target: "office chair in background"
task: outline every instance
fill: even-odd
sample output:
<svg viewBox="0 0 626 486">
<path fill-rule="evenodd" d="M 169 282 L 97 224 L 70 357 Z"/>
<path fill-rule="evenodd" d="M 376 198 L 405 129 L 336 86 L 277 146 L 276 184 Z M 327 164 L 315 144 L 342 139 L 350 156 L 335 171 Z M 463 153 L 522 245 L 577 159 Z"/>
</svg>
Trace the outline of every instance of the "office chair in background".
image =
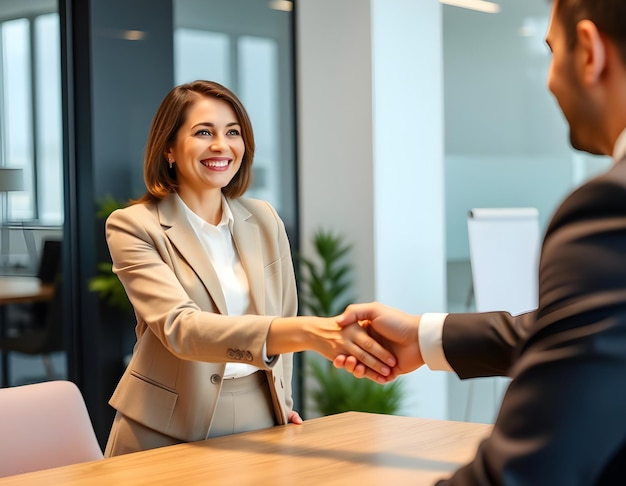
<svg viewBox="0 0 626 486">
<path fill-rule="evenodd" d="M 37 276 L 43 284 L 53 284 L 61 270 L 62 254 L 62 240 L 48 239 L 44 241 L 37 271 Z"/>
</svg>

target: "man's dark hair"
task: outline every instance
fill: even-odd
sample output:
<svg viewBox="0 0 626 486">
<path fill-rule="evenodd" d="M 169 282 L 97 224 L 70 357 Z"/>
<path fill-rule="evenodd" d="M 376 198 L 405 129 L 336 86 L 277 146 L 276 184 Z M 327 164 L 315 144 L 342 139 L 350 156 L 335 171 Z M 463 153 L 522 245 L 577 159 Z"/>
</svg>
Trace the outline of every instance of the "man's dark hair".
<svg viewBox="0 0 626 486">
<path fill-rule="evenodd" d="M 556 0 L 555 13 L 564 25 L 568 42 L 572 48 L 577 42 L 576 27 L 579 21 L 587 19 L 593 22 L 601 33 L 607 36 L 616 44 L 623 61 L 626 65 L 626 0 Z"/>
</svg>

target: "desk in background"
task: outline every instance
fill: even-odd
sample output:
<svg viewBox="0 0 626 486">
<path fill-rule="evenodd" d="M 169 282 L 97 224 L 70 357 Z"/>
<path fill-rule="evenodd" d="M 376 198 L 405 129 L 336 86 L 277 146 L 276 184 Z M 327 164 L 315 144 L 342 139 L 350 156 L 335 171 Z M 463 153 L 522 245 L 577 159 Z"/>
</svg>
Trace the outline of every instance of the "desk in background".
<svg viewBox="0 0 626 486">
<path fill-rule="evenodd" d="M 0 337 L 5 336 L 5 311 L 4 306 L 9 304 L 43 302 L 51 300 L 54 292 L 54 285 L 42 284 L 39 278 L 30 276 L 0 276 Z M 8 362 L 8 354 L 0 349 L 2 356 L 2 379 L 0 386 L 8 386 L 9 381 Z"/>
<path fill-rule="evenodd" d="M 434 420 L 353 412 L 349 412 L 306 421 L 303 425 L 289 425 L 157 449 L 91 462 L 8 477 L 0 480 L 0 486 L 18 486 L 50 484 L 88 485 L 192 485 L 203 484 L 236 486 L 251 485 L 294 486 L 343 485 L 427 485 L 447 475 L 472 458 L 480 441 L 490 433 L 492 425 Z"/>
<path fill-rule="evenodd" d="M 54 290 L 54 285 L 42 284 L 39 278 L 31 276 L 0 276 L 0 306 L 3 305 L 17 303 L 49 301 L 52 297 Z"/>
</svg>

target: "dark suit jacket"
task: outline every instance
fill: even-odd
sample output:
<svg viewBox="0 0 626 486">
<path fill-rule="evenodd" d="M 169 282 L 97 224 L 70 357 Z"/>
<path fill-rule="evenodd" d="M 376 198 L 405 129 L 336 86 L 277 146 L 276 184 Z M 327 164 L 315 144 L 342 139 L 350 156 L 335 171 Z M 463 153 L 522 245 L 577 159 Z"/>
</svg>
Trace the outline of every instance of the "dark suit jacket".
<svg viewBox="0 0 626 486">
<path fill-rule="evenodd" d="M 223 292 L 213 266 L 186 217 L 182 204 L 177 197 L 169 196 L 155 205 L 137 204 L 115 212 L 107 219 L 106 232 L 114 270 L 122 282 L 135 310 L 137 339 L 132 358 L 109 403 L 126 416 L 162 434 L 183 441 L 197 441 L 207 437 L 220 391 L 226 362 L 245 362 L 266 370 L 277 421 L 284 425 L 292 408 L 292 354 L 280 355 L 268 366 L 263 359 L 263 349 L 271 322 L 277 316 L 291 316 L 297 313 L 297 297 L 294 270 L 285 228 L 277 213 L 267 202 L 244 198 L 228 201 L 234 217 L 233 238 L 248 279 L 253 314 L 242 316 L 228 316 Z M 157 447 L 162 444 L 149 444 L 144 448 Z"/>
<path fill-rule="evenodd" d="M 452 314 L 446 318 L 443 329 L 443 349 L 449 363 L 461 378 L 501 375 L 512 377 L 490 437 L 482 443 L 474 460 L 462 468 L 445 484 L 468 486 L 478 484 L 537 485 L 575 485 L 626 484 L 626 160 L 621 160 L 602 175 L 588 182 L 569 195 L 555 213 L 543 241 L 539 270 L 539 298 L 537 310 L 517 317 L 504 313 Z"/>
</svg>

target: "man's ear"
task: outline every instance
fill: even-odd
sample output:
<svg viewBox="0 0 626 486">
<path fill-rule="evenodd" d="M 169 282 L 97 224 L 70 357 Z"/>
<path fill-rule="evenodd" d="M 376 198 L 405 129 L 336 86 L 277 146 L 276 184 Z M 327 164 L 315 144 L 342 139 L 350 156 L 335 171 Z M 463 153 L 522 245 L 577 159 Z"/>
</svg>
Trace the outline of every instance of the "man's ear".
<svg viewBox="0 0 626 486">
<path fill-rule="evenodd" d="M 602 74 L 606 67 L 607 55 L 605 41 L 593 22 L 585 19 L 578 22 L 576 30 L 577 32 L 577 44 L 575 49 L 578 51 L 581 71 L 581 78 L 584 85 L 591 86 L 598 82 Z"/>
</svg>

